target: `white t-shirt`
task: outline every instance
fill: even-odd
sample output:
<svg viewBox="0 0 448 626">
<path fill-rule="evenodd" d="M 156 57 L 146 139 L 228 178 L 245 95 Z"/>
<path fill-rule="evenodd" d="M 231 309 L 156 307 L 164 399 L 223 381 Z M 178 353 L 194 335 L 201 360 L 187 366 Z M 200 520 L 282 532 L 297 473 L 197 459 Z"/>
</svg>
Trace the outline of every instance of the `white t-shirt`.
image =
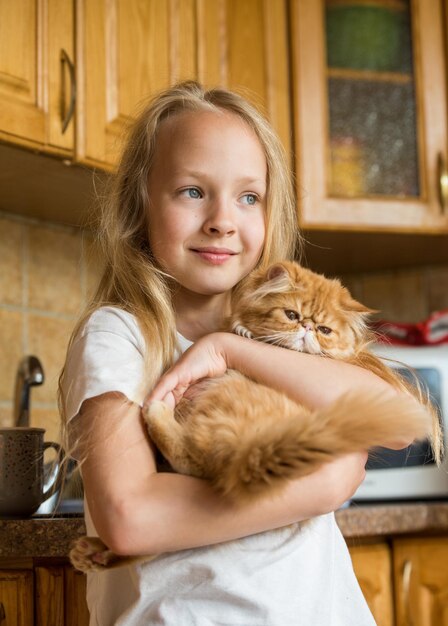
<svg viewBox="0 0 448 626">
<path fill-rule="evenodd" d="M 287 527 L 216 545 L 160 555 L 155 560 L 88 575 L 87 596 L 92 626 L 374 626 L 374 622 L 355 577 L 347 548 L 332 513 L 314 519 L 302 525 L 298 523 Z M 109 391 L 120 391 L 133 401 L 141 404 L 144 392 L 142 388 L 144 341 L 135 318 L 130 314 L 117 308 L 105 307 L 94 312 L 74 341 L 68 357 L 64 389 L 68 418 L 72 418 L 78 413 L 83 401 Z M 97 535 L 86 505 L 86 526 L 89 535 Z M 184 351 L 191 343 L 179 335 L 180 348 Z"/>
</svg>

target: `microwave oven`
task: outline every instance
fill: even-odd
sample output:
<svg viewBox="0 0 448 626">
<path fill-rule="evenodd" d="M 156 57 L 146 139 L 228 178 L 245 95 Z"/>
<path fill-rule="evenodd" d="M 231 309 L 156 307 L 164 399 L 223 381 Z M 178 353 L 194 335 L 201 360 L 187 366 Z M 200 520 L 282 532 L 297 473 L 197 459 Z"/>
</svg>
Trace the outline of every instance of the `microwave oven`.
<svg viewBox="0 0 448 626">
<path fill-rule="evenodd" d="M 434 461 L 428 441 L 418 442 L 401 451 L 377 448 L 369 455 L 365 479 L 353 497 L 354 502 L 403 500 L 440 499 L 448 498 L 448 344 L 436 346 L 424 346 L 420 347 L 384 344 L 375 344 L 372 351 L 384 360 L 385 364 L 399 369 L 400 373 L 411 381 L 413 373 L 428 390 L 433 403 L 438 411 L 442 429 L 444 445 L 442 464 L 438 467 Z M 409 367 L 404 369 L 403 364 Z"/>
</svg>

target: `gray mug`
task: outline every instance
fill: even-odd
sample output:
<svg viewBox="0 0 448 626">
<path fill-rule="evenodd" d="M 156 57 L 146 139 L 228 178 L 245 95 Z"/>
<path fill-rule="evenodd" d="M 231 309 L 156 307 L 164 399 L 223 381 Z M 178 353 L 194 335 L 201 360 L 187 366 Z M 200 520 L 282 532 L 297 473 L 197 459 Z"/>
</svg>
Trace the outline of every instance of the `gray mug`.
<svg viewBox="0 0 448 626">
<path fill-rule="evenodd" d="M 36 512 L 42 502 L 46 500 L 60 487 L 61 477 L 61 468 L 60 463 L 52 484 L 45 489 L 44 484 L 44 452 L 51 447 L 61 456 L 61 448 L 59 443 L 44 441 L 45 430 L 41 428 L 25 427 L 10 427 L 8 428 L 0 428 L 0 517 L 7 518 L 27 517 Z"/>
</svg>

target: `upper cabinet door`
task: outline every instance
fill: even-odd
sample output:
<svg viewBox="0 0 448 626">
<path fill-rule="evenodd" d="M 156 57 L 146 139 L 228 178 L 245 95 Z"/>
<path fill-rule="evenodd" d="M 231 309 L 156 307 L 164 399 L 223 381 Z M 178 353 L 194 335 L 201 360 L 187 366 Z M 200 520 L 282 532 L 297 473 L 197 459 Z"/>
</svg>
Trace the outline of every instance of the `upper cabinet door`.
<svg viewBox="0 0 448 626">
<path fill-rule="evenodd" d="M 198 79 L 209 86 L 221 86 L 237 90 L 259 108 L 270 121 L 280 137 L 287 153 L 292 153 L 289 67 L 288 26 L 287 8 L 285 0 L 197 0 L 198 8 Z"/>
<path fill-rule="evenodd" d="M 70 118 L 74 103 L 75 91 L 73 66 L 74 36 L 73 1 L 66 0 L 0 0 L 0 139 L 10 142 L 61 154 L 71 154 L 74 142 L 74 125 Z"/>
<path fill-rule="evenodd" d="M 447 112 L 446 69 L 444 52 L 442 7 L 440 0 L 292 0 L 292 37 L 298 192 L 303 226 L 310 228 L 329 228 L 432 232 L 448 231 Z"/>
<path fill-rule="evenodd" d="M 79 102 L 77 122 L 77 160 L 104 168 L 113 168 L 118 158 L 122 133 L 129 121 L 136 115 L 139 105 L 157 92 L 179 80 L 197 77 L 196 60 L 196 0 L 102 0 L 77 0 L 77 67 Z"/>
<path fill-rule="evenodd" d="M 182 79 L 197 79 L 209 86 L 223 86 L 241 91 L 265 112 L 277 130 L 287 151 L 291 150 L 290 98 L 288 56 L 288 32 L 285 0 L 107 0 L 94 1 L 77 0 L 77 69 L 79 102 L 77 123 L 77 159 L 83 162 L 109 168 L 115 165 L 120 148 L 120 139 L 126 123 L 136 115 L 139 103 Z"/>
</svg>

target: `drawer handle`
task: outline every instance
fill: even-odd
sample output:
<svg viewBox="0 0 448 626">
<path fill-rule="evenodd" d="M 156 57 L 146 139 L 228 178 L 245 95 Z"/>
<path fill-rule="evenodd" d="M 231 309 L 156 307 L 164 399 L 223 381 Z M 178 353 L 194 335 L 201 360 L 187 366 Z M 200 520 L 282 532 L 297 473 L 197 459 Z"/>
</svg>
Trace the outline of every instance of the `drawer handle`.
<svg viewBox="0 0 448 626">
<path fill-rule="evenodd" d="M 2 602 L 0 602 L 0 622 L 3 622 L 5 619 L 6 621 L 6 614 L 4 606 Z"/>
<path fill-rule="evenodd" d="M 73 116 L 76 99 L 76 82 L 74 65 L 66 51 L 61 48 L 60 57 L 62 74 L 61 79 L 61 107 L 62 129 L 62 134 L 64 134 Z M 66 110 L 65 83 L 63 74 L 65 65 L 67 65 L 69 70 L 70 84 L 70 100 L 68 108 Z"/>
<path fill-rule="evenodd" d="M 403 590 L 404 606 L 406 621 L 406 626 L 413 626 L 413 622 L 411 613 L 410 598 L 410 589 L 412 570 L 412 562 L 408 560 L 404 562 L 402 577 Z"/>
<path fill-rule="evenodd" d="M 445 158 L 441 152 L 438 153 L 437 164 L 438 190 L 439 201 L 441 209 L 441 213 L 445 214 L 448 203 L 448 171 Z"/>
</svg>

